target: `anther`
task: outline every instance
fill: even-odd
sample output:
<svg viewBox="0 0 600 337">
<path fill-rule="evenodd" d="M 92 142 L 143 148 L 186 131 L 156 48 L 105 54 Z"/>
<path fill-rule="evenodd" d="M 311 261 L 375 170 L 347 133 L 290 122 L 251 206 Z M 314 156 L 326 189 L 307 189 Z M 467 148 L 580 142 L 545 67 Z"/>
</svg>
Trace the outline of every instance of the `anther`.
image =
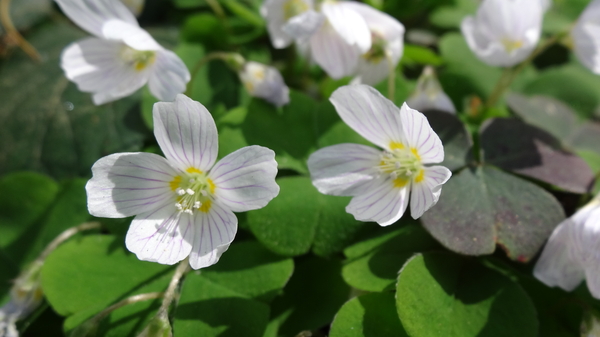
<svg viewBox="0 0 600 337">
<path fill-rule="evenodd" d="M 194 195 L 195 193 L 193 190 L 188 188 L 186 191 L 189 195 Z"/>
</svg>

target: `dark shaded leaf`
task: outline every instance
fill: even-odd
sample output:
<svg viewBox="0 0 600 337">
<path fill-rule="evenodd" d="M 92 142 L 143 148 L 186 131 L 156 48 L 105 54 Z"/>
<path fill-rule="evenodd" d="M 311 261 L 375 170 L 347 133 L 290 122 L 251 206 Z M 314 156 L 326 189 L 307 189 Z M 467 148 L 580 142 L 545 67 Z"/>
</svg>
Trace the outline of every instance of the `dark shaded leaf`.
<svg viewBox="0 0 600 337">
<path fill-rule="evenodd" d="M 465 166 L 473 160 L 472 155 L 472 148 L 473 144 L 470 135 L 462 122 L 454 115 L 440 111 L 425 111 L 424 113 L 428 120 L 432 128 L 440 138 L 444 147 L 444 161 L 440 165 L 447 167 L 451 170 L 455 170 Z"/>
<path fill-rule="evenodd" d="M 483 150 L 485 162 L 495 165 L 503 169 L 534 178 L 554 185 L 570 192 L 579 193 L 586 193 L 590 188 L 594 179 L 594 174 L 584 160 L 562 148 L 559 141 L 551 135 L 542 130 L 516 119 L 492 119 L 485 122 L 480 129 L 480 144 Z"/>
<path fill-rule="evenodd" d="M 503 247 L 511 259 L 526 262 L 534 256 L 554 229 L 565 217 L 562 207 L 553 196 L 541 188 L 529 182 L 491 167 L 483 166 L 472 169 L 468 168 L 463 170 L 444 185 L 439 202 L 422 216 L 422 224 L 438 241 L 451 250 L 462 254 L 473 255 L 492 254 L 495 250 L 496 243 Z"/>
</svg>

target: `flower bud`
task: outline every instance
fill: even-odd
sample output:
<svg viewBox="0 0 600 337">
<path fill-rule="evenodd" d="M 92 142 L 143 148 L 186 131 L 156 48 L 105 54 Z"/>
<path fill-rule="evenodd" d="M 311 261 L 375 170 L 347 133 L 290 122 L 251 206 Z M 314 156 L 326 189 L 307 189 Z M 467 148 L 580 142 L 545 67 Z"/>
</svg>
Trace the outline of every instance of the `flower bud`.
<svg viewBox="0 0 600 337">
<path fill-rule="evenodd" d="M 289 89 L 286 85 L 280 73 L 276 68 L 252 61 L 247 61 L 239 73 L 238 73 L 241 81 L 245 87 L 252 96 L 262 98 L 278 107 L 282 106 L 289 103 Z"/>
<path fill-rule="evenodd" d="M 571 33 L 571 41 L 572 39 L 575 54 L 582 64 L 588 68 L 594 73 L 600 75 L 600 22 L 597 17 L 600 17 L 600 0 L 595 0 L 590 3 L 579 18 Z"/>
<path fill-rule="evenodd" d="M 455 114 L 456 110 L 450 98 L 446 95 L 437 78 L 434 69 L 428 66 L 424 68 L 422 75 L 419 77 L 416 89 L 407 101 L 408 106 L 418 111 L 435 110 L 444 111 Z"/>
</svg>

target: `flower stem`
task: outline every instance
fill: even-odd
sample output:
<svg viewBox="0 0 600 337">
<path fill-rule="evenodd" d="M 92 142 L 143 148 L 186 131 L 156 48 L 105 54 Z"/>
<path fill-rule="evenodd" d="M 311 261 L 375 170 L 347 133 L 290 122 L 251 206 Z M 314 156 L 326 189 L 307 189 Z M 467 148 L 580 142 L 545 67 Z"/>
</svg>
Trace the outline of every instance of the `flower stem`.
<svg viewBox="0 0 600 337">
<path fill-rule="evenodd" d="M 514 67 L 505 69 L 502 75 L 488 99 L 485 106 L 488 108 L 495 106 L 498 101 L 516 78 L 526 67 L 532 63 L 534 59 L 550 47 L 559 41 L 567 33 L 560 33 L 548 39 L 531 53 L 528 58 L 518 65 Z"/>
<path fill-rule="evenodd" d="M 0 0 L 0 21 L 6 32 L 6 35 L 29 56 L 32 60 L 39 62 L 41 61 L 41 56 L 37 50 L 28 42 L 22 36 L 15 27 L 10 16 L 10 4 L 11 0 Z"/>
<path fill-rule="evenodd" d="M 43 252 L 39 256 L 36 260 L 42 262 L 46 259 L 48 255 L 54 251 L 58 246 L 76 234 L 80 232 L 93 229 L 97 229 L 101 228 L 101 224 L 98 222 L 88 222 L 68 229 L 63 232 L 47 245 Z"/>
<path fill-rule="evenodd" d="M 185 95 L 189 97 L 192 94 L 194 81 L 199 71 L 204 65 L 213 60 L 219 59 L 225 61 L 227 60 L 231 53 L 223 52 L 211 52 L 200 59 L 195 65 L 191 72 L 191 78 L 187 86 L 186 90 Z"/>
<path fill-rule="evenodd" d="M 145 301 L 150 300 L 161 298 L 165 295 L 161 292 L 154 292 L 150 293 L 135 295 L 127 298 L 110 306 L 102 311 L 92 318 L 97 323 L 106 317 L 112 312 L 122 307 L 132 304 Z"/>
<path fill-rule="evenodd" d="M 390 73 L 389 71 L 388 82 L 388 94 L 387 92 L 388 99 L 394 102 L 395 94 L 395 84 L 396 70 L 394 66 L 390 55 L 387 55 L 387 60 L 389 65 Z"/>
<path fill-rule="evenodd" d="M 167 289 L 164 295 L 163 301 L 161 306 L 157 314 L 158 316 L 162 313 L 167 314 L 169 307 L 175 298 L 177 293 L 177 289 L 183 276 L 189 271 L 189 258 L 187 258 L 182 261 L 178 265 Z"/>
</svg>

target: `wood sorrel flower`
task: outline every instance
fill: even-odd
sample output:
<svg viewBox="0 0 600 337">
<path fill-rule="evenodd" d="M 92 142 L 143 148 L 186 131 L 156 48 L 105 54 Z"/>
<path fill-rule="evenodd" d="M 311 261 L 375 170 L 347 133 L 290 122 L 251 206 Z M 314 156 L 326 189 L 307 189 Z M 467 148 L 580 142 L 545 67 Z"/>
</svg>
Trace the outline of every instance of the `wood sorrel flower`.
<svg viewBox="0 0 600 337">
<path fill-rule="evenodd" d="M 588 68 L 594 73 L 600 75 L 600 0 L 593 0 L 586 8 L 579 18 L 571 33 L 575 53 L 580 62 Z"/>
<path fill-rule="evenodd" d="M 418 80 L 416 89 L 409 98 L 406 103 L 412 108 L 419 111 L 434 110 L 444 111 L 455 114 L 456 110 L 451 100 L 443 90 L 433 68 L 429 66 L 426 66 Z"/>
<path fill-rule="evenodd" d="M 388 76 L 396 67 L 402 56 L 404 47 L 403 40 L 405 28 L 398 20 L 387 14 L 377 10 L 370 6 L 357 2 L 348 2 L 344 4 L 351 8 L 364 19 L 371 33 L 371 48 L 359 58 L 354 83 L 361 84 L 375 85 L 380 82 Z"/>
<path fill-rule="evenodd" d="M 126 246 L 142 260 L 153 261 L 164 264 L 174 264 L 190 255 L 190 266 L 195 269 L 206 267 L 215 263 L 233 240 L 237 229 L 237 219 L 233 212 L 242 212 L 263 207 L 279 193 L 279 186 L 274 182 L 278 167 L 272 150 L 258 146 L 248 146 L 229 154 L 215 164 L 218 150 L 217 130 L 212 116 L 202 105 L 183 95 L 178 95 L 174 103 L 155 103 L 153 110 L 155 136 L 166 158 L 151 153 L 118 153 L 101 158 L 92 166 L 93 178 L 86 184 L 90 214 L 101 217 L 118 218 L 136 215 L 127 233 Z"/>
<path fill-rule="evenodd" d="M 289 103 L 289 89 L 285 83 L 280 73 L 276 68 L 259 63 L 258 62 L 248 61 L 243 64 L 238 74 L 243 85 L 252 96 L 262 98 L 276 106 L 280 107 Z"/>
<path fill-rule="evenodd" d="M 190 74 L 186 66 L 176 54 L 163 48 L 144 30 L 140 28 L 134 16 L 120 0 L 55 0 L 66 15 L 80 27 L 95 36 L 77 41 L 66 47 L 61 56 L 61 66 L 69 80 L 75 82 L 81 91 L 92 93 L 94 104 L 100 105 L 129 95 L 148 83 L 150 92 L 160 100 L 172 101 L 176 95 L 183 92 L 190 78 Z"/>
<path fill-rule="evenodd" d="M 484 0 L 479 7 L 475 17 L 467 17 L 462 21 L 461 30 L 470 48 L 481 61 L 493 66 L 510 67 L 523 61 L 530 55 L 536 46 L 540 37 L 544 8 L 542 1 L 524 0 Z"/>
<path fill-rule="evenodd" d="M 352 85 L 343 87 L 335 91 L 330 98 L 342 120 L 363 137 L 380 147 L 383 151 L 367 146 L 355 144 L 340 144 L 318 150 L 309 157 L 308 165 L 313 183 L 321 193 L 333 195 L 354 197 L 345 210 L 361 221 L 374 221 L 383 226 L 391 225 L 401 217 L 408 206 L 410 193 L 411 216 L 416 219 L 437 202 L 441 193 L 441 187 L 451 176 L 451 171 L 442 166 L 427 166 L 430 164 L 443 162 L 444 150 L 440 139 L 431 128 L 424 115 L 404 104 L 400 109 L 374 89 L 365 85 Z"/>
<path fill-rule="evenodd" d="M 261 14 L 267 22 L 267 27 L 271 41 L 274 47 L 279 49 L 287 47 L 297 40 L 309 37 L 320 27 L 323 22 L 323 16 L 313 10 L 314 6 L 313 0 L 266 0 L 261 7 Z"/>
<path fill-rule="evenodd" d="M 580 284 L 582 280 L 586 279 L 588 288 L 594 297 L 600 299 L 600 196 L 596 196 L 593 200 L 570 217 L 562 222 L 555 228 L 534 268 L 534 276 L 549 286 L 557 286 L 567 291 L 572 291 Z"/>
</svg>

